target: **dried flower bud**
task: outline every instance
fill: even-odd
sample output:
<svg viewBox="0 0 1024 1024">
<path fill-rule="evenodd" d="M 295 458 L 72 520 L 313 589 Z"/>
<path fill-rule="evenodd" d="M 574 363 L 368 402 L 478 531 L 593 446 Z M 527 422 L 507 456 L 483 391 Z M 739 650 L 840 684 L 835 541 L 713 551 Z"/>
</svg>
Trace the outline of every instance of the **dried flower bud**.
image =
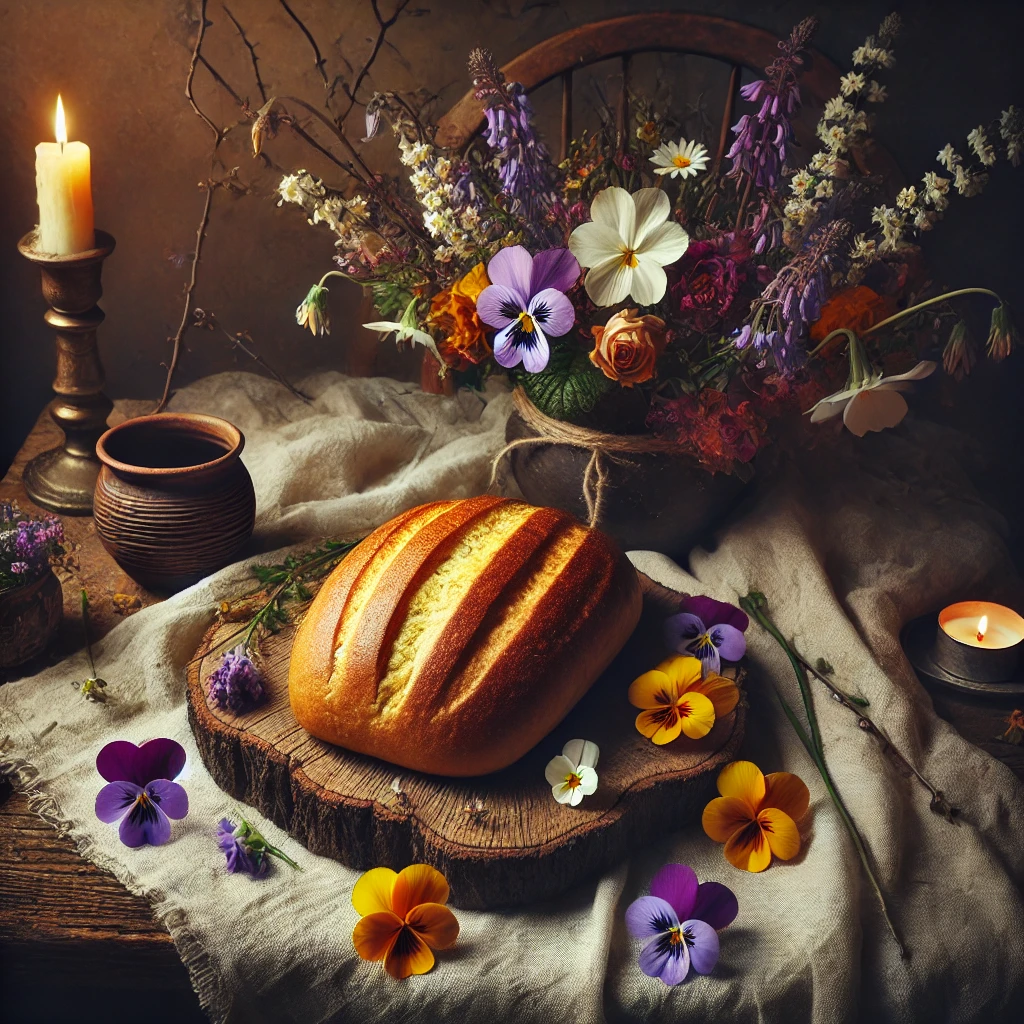
<svg viewBox="0 0 1024 1024">
<path fill-rule="evenodd" d="M 970 343 L 969 333 L 965 321 L 959 319 L 951 331 L 945 348 L 943 352 L 943 364 L 945 371 L 957 380 L 961 380 L 964 376 L 970 373 L 974 363 L 974 357 Z"/>
<path fill-rule="evenodd" d="M 1008 306 L 1001 301 L 992 311 L 990 331 L 987 341 L 988 355 L 995 361 L 1000 361 L 1009 355 L 1018 339 L 1017 332 L 1012 320 Z"/>
</svg>

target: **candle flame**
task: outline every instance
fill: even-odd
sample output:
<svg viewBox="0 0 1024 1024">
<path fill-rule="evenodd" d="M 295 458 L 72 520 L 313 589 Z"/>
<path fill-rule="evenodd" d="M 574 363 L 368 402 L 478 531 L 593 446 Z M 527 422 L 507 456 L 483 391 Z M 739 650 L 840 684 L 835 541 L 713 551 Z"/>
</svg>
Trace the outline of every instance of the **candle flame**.
<svg viewBox="0 0 1024 1024">
<path fill-rule="evenodd" d="M 59 94 L 56 107 L 55 128 L 56 141 L 62 145 L 67 142 L 67 136 L 65 116 L 62 100 Z"/>
<path fill-rule="evenodd" d="M 988 627 L 988 615 L 983 615 L 979 620 L 977 630 L 977 640 L 980 642 L 984 640 Z"/>
</svg>

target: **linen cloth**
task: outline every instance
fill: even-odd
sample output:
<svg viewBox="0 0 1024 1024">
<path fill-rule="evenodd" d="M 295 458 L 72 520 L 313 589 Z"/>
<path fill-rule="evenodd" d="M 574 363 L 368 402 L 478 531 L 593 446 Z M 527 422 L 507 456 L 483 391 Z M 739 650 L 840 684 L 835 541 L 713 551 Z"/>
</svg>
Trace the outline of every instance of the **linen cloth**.
<svg viewBox="0 0 1024 1024">
<path fill-rule="evenodd" d="M 856 719 L 812 681 L 828 763 L 869 848 L 910 958 L 902 961 L 883 923 L 849 840 L 811 762 L 772 697 L 773 684 L 798 705 L 792 673 L 779 647 L 754 623 L 750 629 L 746 756 L 767 771 L 796 771 L 809 785 L 812 801 L 799 857 L 756 876 L 732 868 L 698 825 L 665 821 L 664 839 L 611 872 L 543 905 L 502 912 L 457 911 L 462 934 L 429 975 L 396 982 L 353 952 L 351 890 L 359 873 L 308 852 L 252 809 L 245 814 L 305 869 L 300 873 L 278 864 L 264 881 L 227 873 L 213 830 L 236 804 L 215 786 L 200 761 L 185 718 L 185 671 L 218 602 L 248 580 L 244 561 L 126 620 L 95 646 L 97 667 L 118 702 L 108 707 L 81 701 L 68 684 L 88 674 L 84 654 L 0 690 L 0 756 L 37 811 L 134 892 L 145 895 L 171 933 L 205 1009 L 215 1021 L 702 1021 L 721 1014 L 738 1021 L 1013 1020 L 1024 987 L 1024 792 L 1010 770 L 964 740 L 935 713 L 897 643 L 900 624 L 957 596 L 1020 598 L 996 515 L 980 503 L 951 457 L 948 431 L 910 423 L 885 435 L 841 442 L 841 460 L 833 449 L 772 473 L 722 529 L 713 548 L 693 551 L 688 572 L 656 552 L 632 552 L 635 565 L 670 587 L 733 601 L 753 587 L 766 593 L 774 620 L 810 660 L 827 657 L 841 686 L 870 700 L 870 714 L 914 764 L 963 811 L 955 825 L 930 812 L 926 790 L 897 773 Z M 355 539 L 403 509 L 428 500 L 482 493 L 503 440 L 508 394 L 430 396 L 393 381 L 322 374 L 301 383 L 315 401 L 308 407 L 272 382 L 247 374 L 222 374 L 182 389 L 171 408 L 215 413 L 234 421 L 247 435 L 243 460 L 254 479 L 258 508 L 256 550 L 327 537 Z M 724 934 L 716 972 L 671 989 L 641 974 L 622 916 L 663 863 L 690 863 L 701 880 L 721 879 L 737 893 L 740 916 Z M 184 744 L 190 812 L 165 847 L 128 850 L 94 814 L 97 751 L 112 738 L 143 739 L 170 736 Z"/>
</svg>

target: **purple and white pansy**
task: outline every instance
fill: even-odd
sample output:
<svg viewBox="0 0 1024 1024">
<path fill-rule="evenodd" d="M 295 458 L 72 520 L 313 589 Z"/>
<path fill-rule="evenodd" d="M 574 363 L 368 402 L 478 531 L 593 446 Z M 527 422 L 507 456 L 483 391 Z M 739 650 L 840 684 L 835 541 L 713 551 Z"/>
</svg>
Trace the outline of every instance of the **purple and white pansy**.
<svg viewBox="0 0 1024 1024">
<path fill-rule="evenodd" d="M 696 873 L 687 865 L 671 864 L 666 866 L 652 879 L 650 895 L 638 898 L 627 908 L 625 919 L 629 933 L 643 943 L 638 964 L 645 974 L 673 987 L 683 981 L 692 967 L 699 974 L 709 974 L 716 965 L 720 949 L 718 931 L 728 926 L 737 917 L 738 905 L 735 895 L 726 885 L 716 882 L 698 883 Z"/>
<path fill-rule="evenodd" d="M 730 604 L 707 597 L 698 596 L 684 598 L 680 603 L 680 612 L 665 621 L 665 640 L 669 648 L 680 653 L 690 654 L 700 659 L 706 673 L 719 673 L 722 659 L 733 662 L 738 661 L 745 655 L 746 645 L 744 633 L 749 624 L 748 616 L 741 610 Z"/>
<path fill-rule="evenodd" d="M 480 293 L 476 303 L 478 315 L 483 322 L 498 329 L 493 341 L 494 358 L 503 367 L 510 368 L 521 363 L 527 372 L 539 372 L 546 367 L 550 354 L 548 338 L 564 335 L 572 328 L 576 318 L 574 306 L 565 293 L 577 283 L 581 271 L 577 261 L 567 248 L 548 249 L 533 256 L 521 244 L 502 249 L 488 262 L 487 273 L 491 284 Z"/>
<path fill-rule="evenodd" d="M 184 748 L 174 740 L 159 737 L 137 745 L 128 741 L 119 740 L 106 744 L 97 755 L 96 768 L 108 784 L 101 789 L 96 798 L 95 813 L 100 820 L 108 823 L 120 821 L 119 836 L 124 845 L 135 848 L 147 844 L 160 845 L 168 841 L 171 834 L 170 818 L 181 819 L 188 813 L 188 797 L 182 786 L 172 780 L 184 769 L 186 757 Z"/>
</svg>

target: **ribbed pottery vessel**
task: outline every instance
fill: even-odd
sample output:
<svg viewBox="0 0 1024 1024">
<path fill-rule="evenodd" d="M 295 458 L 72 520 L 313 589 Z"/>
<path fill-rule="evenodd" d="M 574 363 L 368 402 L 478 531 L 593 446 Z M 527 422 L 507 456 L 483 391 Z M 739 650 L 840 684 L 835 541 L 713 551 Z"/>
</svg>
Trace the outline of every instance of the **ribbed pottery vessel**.
<svg viewBox="0 0 1024 1024">
<path fill-rule="evenodd" d="M 181 590 L 231 562 L 252 534 L 255 518 L 255 497 L 251 478 L 239 458 L 245 440 L 238 428 L 221 418 L 196 414 L 160 414 L 131 419 L 107 431 L 97 443 L 97 454 L 103 465 L 96 486 L 93 514 L 98 535 L 107 551 L 128 575 L 148 589 L 165 592 Z"/>
<path fill-rule="evenodd" d="M 63 595 L 59 581 L 50 569 L 45 574 L 31 583 L 0 592 L 0 670 L 20 665 L 39 654 L 47 647 L 61 623 L 63 612 Z"/>
</svg>

